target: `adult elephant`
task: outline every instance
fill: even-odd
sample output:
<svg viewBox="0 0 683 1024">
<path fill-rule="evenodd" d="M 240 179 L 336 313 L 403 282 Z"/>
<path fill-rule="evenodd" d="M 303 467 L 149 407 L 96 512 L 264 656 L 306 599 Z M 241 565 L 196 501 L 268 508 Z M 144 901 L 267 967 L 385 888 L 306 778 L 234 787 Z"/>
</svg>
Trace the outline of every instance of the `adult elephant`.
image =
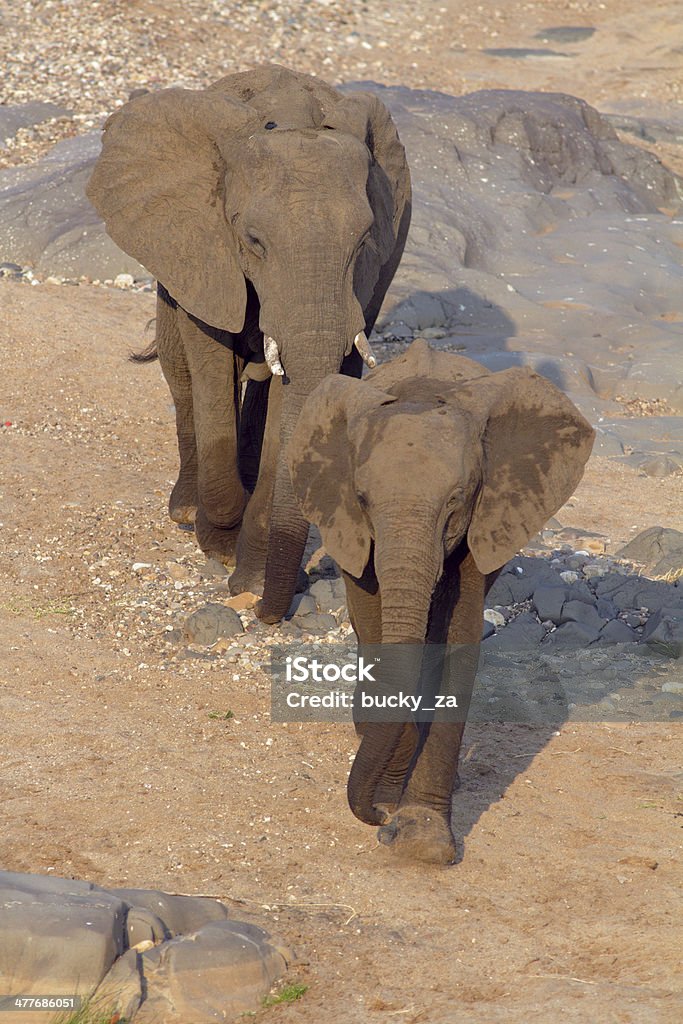
<svg viewBox="0 0 683 1024">
<path fill-rule="evenodd" d="M 195 522 L 199 544 L 206 553 L 230 563 L 236 550 L 237 566 L 230 583 L 232 591 L 264 589 L 257 614 L 266 622 L 277 622 L 288 611 L 309 528 L 295 501 L 283 455 L 306 397 L 327 374 L 340 372 L 360 377 L 363 359 L 374 363 L 366 341 L 403 251 L 410 218 L 410 181 L 404 150 L 387 109 L 376 97 L 362 92 L 344 96 L 320 80 L 274 65 L 223 78 L 202 92 L 175 88 L 135 97 L 110 117 L 105 126 L 102 152 L 86 190 L 115 243 L 137 259 L 159 280 L 156 346 L 176 407 L 180 473 L 168 506 L 173 520 Z"/>
<path fill-rule="evenodd" d="M 326 549 L 343 571 L 351 620 L 362 644 L 383 644 L 378 670 L 383 681 L 414 688 L 424 666 L 425 645 L 448 645 L 458 674 L 459 721 L 435 719 L 418 727 L 413 721 L 367 721 L 358 727 L 363 737 L 347 784 L 350 807 L 363 822 L 381 825 L 380 840 L 411 857 L 439 863 L 451 863 L 456 853 L 450 825 L 451 801 L 465 716 L 477 666 L 485 595 L 501 568 L 571 495 L 581 477 L 593 443 L 594 431 L 568 398 L 544 378 L 523 367 L 493 373 L 469 359 L 433 350 L 420 338 L 401 357 L 374 370 L 362 381 L 330 377 L 308 398 L 288 451 L 294 489 L 306 515 L 318 526 Z"/>
</svg>

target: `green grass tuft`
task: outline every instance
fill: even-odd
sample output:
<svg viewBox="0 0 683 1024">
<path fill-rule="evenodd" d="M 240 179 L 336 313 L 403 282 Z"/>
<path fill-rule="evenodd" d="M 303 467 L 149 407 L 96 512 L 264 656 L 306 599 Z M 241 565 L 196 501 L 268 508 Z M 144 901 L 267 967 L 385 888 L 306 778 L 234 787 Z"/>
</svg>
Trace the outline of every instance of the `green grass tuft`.
<svg viewBox="0 0 683 1024">
<path fill-rule="evenodd" d="M 79 1008 L 72 1013 L 60 1014 L 53 1019 L 53 1024 L 127 1024 L 127 1020 L 114 1009 L 110 1007 L 99 1006 L 86 999 Z"/>
<path fill-rule="evenodd" d="M 295 983 L 284 986 L 276 995 L 263 997 L 263 1006 L 269 1007 L 286 1003 L 292 1003 L 302 998 L 308 989 L 307 985 Z"/>
</svg>

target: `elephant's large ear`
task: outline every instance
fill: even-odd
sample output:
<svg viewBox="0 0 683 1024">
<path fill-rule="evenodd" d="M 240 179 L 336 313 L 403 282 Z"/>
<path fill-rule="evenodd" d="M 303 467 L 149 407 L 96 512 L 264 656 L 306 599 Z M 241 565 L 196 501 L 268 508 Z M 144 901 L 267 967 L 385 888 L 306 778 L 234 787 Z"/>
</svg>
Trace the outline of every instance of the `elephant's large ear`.
<svg viewBox="0 0 683 1024">
<path fill-rule="evenodd" d="M 354 92 L 345 97 L 333 106 L 329 107 L 323 126 L 347 132 L 354 135 L 367 145 L 374 162 L 368 186 L 376 216 L 379 211 L 378 205 L 388 221 L 388 230 L 383 232 L 379 242 L 382 248 L 383 262 L 392 256 L 399 241 L 402 248 L 410 217 L 411 185 L 405 151 L 387 107 L 374 94 L 363 92 Z"/>
<path fill-rule="evenodd" d="M 395 401 L 392 397 L 357 379 L 336 374 L 328 377 L 312 391 L 304 405 L 286 452 L 294 491 L 304 515 L 319 528 L 325 549 L 341 568 L 356 578 L 362 575 L 370 555 L 371 535 L 368 520 L 356 497 L 348 424 L 368 409 Z"/>
<path fill-rule="evenodd" d="M 238 261 L 231 227 L 226 222 L 223 203 L 225 166 L 217 144 L 247 126 L 255 116 L 247 106 L 218 93 L 195 92 L 181 89 L 168 89 L 135 98 L 110 117 L 105 126 L 102 151 L 87 187 L 87 195 L 104 220 L 112 240 L 157 277 L 183 308 L 212 326 L 235 332 L 243 328 L 247 288 Z"/>
<path fill-rule="evenodd" d="M 468 543 L 479 570 L 485 574 L 500 568 L 519 550 L 570 497 L 580 480 L 593 445 L 594 431 L 570 400 L 549 381 L 526 368 L 515 368 L 489 375 L 470 389 L 473 402 L 477 407 L 483 398 L 489 410 L 484 435 L 484 463 L 482 487 L 475 505 L 468 533 Z"/>
</svg>

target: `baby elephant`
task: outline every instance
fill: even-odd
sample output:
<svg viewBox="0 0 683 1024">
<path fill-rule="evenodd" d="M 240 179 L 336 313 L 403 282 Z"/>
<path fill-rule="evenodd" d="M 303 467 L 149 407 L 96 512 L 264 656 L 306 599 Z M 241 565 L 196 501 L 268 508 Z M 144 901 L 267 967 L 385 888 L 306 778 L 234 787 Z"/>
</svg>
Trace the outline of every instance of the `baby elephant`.
<svg viewBox="0 0 683 1024">
<path fill-rule="evenodd" d="M 319 527 L 324 545 L 343 571 L 351 620 L 361 644 L 407 644 L 406 657 L 426 643 L 457 645 L 476 653 L 463 661 L 465 676 L 459 692 L 471 693 L 482 629 L 484 597 L 503 566 L 569 498 L 580 480 L 593 445 L 594 431 L 568 398 L 547 380 L 525 367 L 493 372 L 468 359 L 433 349 L 420 338 L 402 356 L 375 369 L 362 380 L 331 375 L 309 395 L 286 453 L 295 493 L 307 518 Z M 456 853 L 451 827 L 451 804 L 464 722 L 434 721 L 430 723 L 369 721 L 357 727 L 362 737 L 348 783 L 349 806 L 361 821 L 380 826 L 380 840 L 407 857 L 438 863 L 452 863 Z"/>
</svg>

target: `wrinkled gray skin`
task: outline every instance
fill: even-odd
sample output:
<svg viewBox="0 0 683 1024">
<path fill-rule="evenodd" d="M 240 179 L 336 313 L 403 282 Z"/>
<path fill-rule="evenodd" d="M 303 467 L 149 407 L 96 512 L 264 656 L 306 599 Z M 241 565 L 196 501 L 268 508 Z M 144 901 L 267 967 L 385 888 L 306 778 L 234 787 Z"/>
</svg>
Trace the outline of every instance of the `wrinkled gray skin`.
<svg viewBox="0 0 683 1024">
<path fill-rule="evenodd" d="M 428 642 L 462 646 L 462 706 L 468 704 L 476 670 L 485 594 L 504 564 L 565 503 L 580 480 L 595 433 L 568 398 L 544 378 L 523 367 L 492 373 L 469 359 L 434 350 L 420 338 L 402 356 L 376 369 L 362 381 L 337 376 L 328 378 L 308 398 L 287 453 L 294 489 L 306 516 L 319 527 L 325 548 L 343 570 L 351 619 L 361 644 L 412 645 L 404 651 L 394 645 L 385 652 L 410 683 L 419 671 L 420 647 Z M 401 855 L 436 863 L 452 863 L 456 852 L 450 824 L 452 795 L 464 723 L 438 721 L 418 727 L 413 723 L 360 723 L 362 739 L 348 783 L 349 805 L 362 822 L 381 825 L 380 839 Z"/>
<path fill-rule="evenodd" d="M 159 278 L 157 349 L 176 407 L 181 470 L 170 500 L 170 514 L 177 522 L 195 522 L 199 542 L 205 553 L 229 563 L 238 555 L 230 589 L 264 591 L 258 612 L 266 622 L 277 622 L 289 609 L 308 529 L 295 500 L 283 454 L 306 396 L 326 375 L 340 371 L 359 376 L 362 362 L 352 343 L 360 331 L 370 332 L 401 256 L 410 218 L 410 181 L 403 148 L 385 106 L 373 96 L 359 93 L 345 98 L 320 80 L 273 65 L 226 77 L 202 92 L 171 89 L 136 97 L 114 114 L 105 125 L 103 148 L 87 190 L 115 242 Z M 263 361 L 263 334 L 275 338 L 286 377 L 272 377 Z"/>
</svg>

